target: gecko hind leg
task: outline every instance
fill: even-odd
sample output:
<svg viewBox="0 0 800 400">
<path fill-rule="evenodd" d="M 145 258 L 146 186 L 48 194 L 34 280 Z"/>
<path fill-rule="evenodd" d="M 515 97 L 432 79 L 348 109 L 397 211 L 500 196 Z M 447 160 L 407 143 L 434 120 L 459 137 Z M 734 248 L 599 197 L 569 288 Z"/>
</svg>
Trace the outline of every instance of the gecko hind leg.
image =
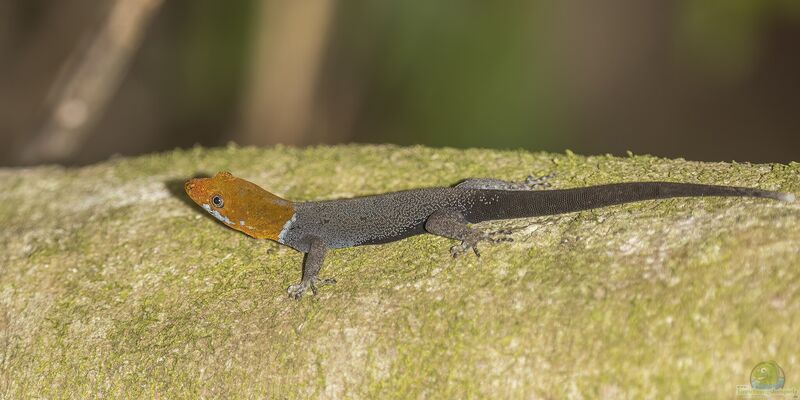
<svg viewBox="0 0 800 400">
<path fill-rule="evenodd" d="M 454 258 L 459 256 L 472 249 L 476 256 L 480 258 L 480 252 L 477 247 L 478 242 L 486 240 L 492 243 L 513 241 L 513 239 L 506 236 L 500 236 L 512 233 L 507 230 L 501 230 L 494 232 L 483 232 L 469 227 L 467 222 L 462 213 L 455 210 L 449 209 L 443 209 L 433 213 L 427 220 L 425 226 L 425 230 L 432 234 L 452 239 L 461 241 L 460 245 L 455 245 L 451 247 L 450 252 Z"/>
<path fill-rule="evenodd" d="M 302 278 L 300 284 L 291 285 L 287 291 L 290 297 L 297 299 L 301 298 L 308 288 L 310 289 L 315 296 L 317 293 L 317 286 L 321 286 L 329 284 L 335 284 L 337 280 L 330 278 L 322 279 L 317 276 L 322 266 L 326 250 L 326 245 L 319 239 L 315 238 L 310 241 L 310 249 L 305 258 L 303 265 Z"/>
<path fill-rule="evenodd" d="M 508 181 L 491 178 L 469 178 L 457 184 L 455 187 L 460 188 L 475 189 L 498 190 L 511 190 L 515 191 L 526 190 L 537 190 L 551 187 L 551 183 L 546 182 L 556 174 L 552 173 L 547 175 L 539 177 L 528 175 L 524 181 L 518 182 Z"/>
</svg>

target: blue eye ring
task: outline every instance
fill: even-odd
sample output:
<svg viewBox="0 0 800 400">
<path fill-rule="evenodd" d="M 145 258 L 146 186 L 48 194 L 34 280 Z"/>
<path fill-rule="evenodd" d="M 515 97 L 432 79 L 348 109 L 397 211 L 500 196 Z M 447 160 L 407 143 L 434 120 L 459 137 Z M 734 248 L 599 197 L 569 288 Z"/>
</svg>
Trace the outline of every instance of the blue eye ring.
<svg viewBox="0 0 800 400">
<path fill-rule="evenodd" d="M 211 202 L 215 207 L 220 208 L 222 208 L 224 204 L 224 202 L 223 198 L 219 195 L 215 195 L 211 197 Z"/>
</svg>

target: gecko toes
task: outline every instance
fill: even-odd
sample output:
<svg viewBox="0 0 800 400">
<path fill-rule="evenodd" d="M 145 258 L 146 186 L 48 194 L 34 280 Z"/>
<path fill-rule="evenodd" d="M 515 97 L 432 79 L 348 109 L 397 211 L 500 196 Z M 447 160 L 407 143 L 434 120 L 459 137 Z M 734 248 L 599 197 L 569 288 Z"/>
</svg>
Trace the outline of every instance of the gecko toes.
<svg viewBox="0 0 800 400">
<path fill-rule="evenodd" d="M 531 190 L 536 190 L 541 189 L 548 188 L 552 186 L 550 182 L 548 182 L 549 179 L 555 176 L 555 173 L 551 173 L 544 176 L 539 177 L 535 177 L 532 175 L 528 175 L 525 180 L 522 184 L 526 189 Z"/>
<path fill-rule="evenodd" d="M 300 299 L 306 290 L 306 286 L 302 283 L 298 284 L 289 286 L 288 290 L 287 290 L 289 297 L 295 299 L 295 300 Z"/>
<path fill-rule="evenodd" d="M 476 257 L 480 258 L 481 255 L 479 250 L 478 249 L 477 245 L 473 245 L 472 248 L 473 251 L 476 256 Z"/>
<path fill-rule="evenodd" d="M 310 288 L 313 295 L 317 294 L 318 290 L 317 286 L 321 286 L 335 284 L 336 280 L 332 278 L 321 279 L 315 277 L 309 280 L 305 280 L 298 284 L 289 286 L 287 291 L 289 296 L 290 297 L 296 300 L 301 298 L 306 291 Z"/>
<path fill-rule="evenodd" d="M 455 245 L 450 248 L 450 253 L 453 258 L 457 258 L 461 255 L 466 251 L 466 247 L 462 244 L 460 245 Z"/>
<path fill-rule="evenodd" d="M 481 256 L 480 252 L 477 247 L 477 243 L 470 245 L 463 243 L 459 245 L 455 245 L 450 248 L 450 253 L 453 258 L 457 258 L 465 253 L 470 249 L 472 249 L 476 256 L 479 257 Z"/>
<path fill-rule="evenodd" d="M 319 284 L 322 285 L 336 284 L 337 283 L 336 279 L 332 278 L 327 278 L 319 280 Z"/>
<path fill-rule="evenodd" d="M 507 236 L 513 233 L 513 231 L 506 229 L 493 232 L 485 233 L 477 233 L 462 241 L 460 245 L 455 245 L 450 248 L 450 253 L 453 258 L 456 258 L 467 252 L 470 248 L 474 252 L 476 256 L 480 258 L 481 254 L 477 246 L 479 242 L 486 241 L 490 243 L 513 242 L 513 238 Z"/>
<path fill-rule="evenodd" d="M 489 233 L 484 236 L 484 240 L 486 240 L 492 243 L 508 242 L 512 242 L 515 240 L 507 235 L 513 234 L 513 231 L 508 229 L 503 229 Z"/>
</svg>

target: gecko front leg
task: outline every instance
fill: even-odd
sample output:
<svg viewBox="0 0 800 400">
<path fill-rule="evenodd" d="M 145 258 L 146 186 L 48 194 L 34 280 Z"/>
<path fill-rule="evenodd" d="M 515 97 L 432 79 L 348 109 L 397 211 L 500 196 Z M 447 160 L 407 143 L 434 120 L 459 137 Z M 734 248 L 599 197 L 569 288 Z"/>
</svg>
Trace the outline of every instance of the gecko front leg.
<svg viewBox="0 0 800 400">
<path fill-rule="evenodd" d="M 455 210 L 449 209 L 445 209 L 434 212 L 427 220 L 424 228 L 429 233 L 444 237 L 461 241 L 461 244 L 457 245 L 451 247 L 450 252 L 454 258 L 459 256 L 471 248 L 476 255 L 480 258 L 480 253 L 477 247 L 478 243 L 483 240 L 488 240 L 493 242 L 508 241 L 514 241 L 510 238 L 505 238 L 495 239 L 494 236 L 501 234 L 507 234 L 511 232 L 505 230 L 489 233 L 470 228 L 463 214 Z"/>
<path fill-rule="evenodd" d="M 322 266 L 327 247 L 321 239 L 317 238 L 310 239 L 310 247 L 309 251 L 306 255 L 303 265 L 302 278 L 300 284 L 291 285 L 288 289 L 289 296 L 295 299 L 299 299 L 304 294 L 306 290 L 310 288 L 313 294 L 317 295 L 317 285 L 321 286 L 327 284 L 332 284 L 336 283 L 335 279 L 330 278 L 326 279 L 322 279 L 318 278 L 318 274 Z"/>
</svg>

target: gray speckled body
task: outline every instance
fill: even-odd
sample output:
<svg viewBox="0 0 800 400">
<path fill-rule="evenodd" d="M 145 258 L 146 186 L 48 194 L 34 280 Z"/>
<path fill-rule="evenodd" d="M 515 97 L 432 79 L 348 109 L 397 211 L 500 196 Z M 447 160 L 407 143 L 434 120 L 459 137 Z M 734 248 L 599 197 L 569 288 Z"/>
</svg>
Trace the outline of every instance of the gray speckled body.
<svg viewBox="0 0 800 400">
<path fill-rule="evenodd" d="M 304 252 L 308 251 L 310 237 L 318 237 L 330 248 L 343 248 L 361 245 L 386 243 L 426 232 L 424 226 L 428 216 L 441 209 L 454 209 L 467 215 L 477 201 L 487 205 L 500 199 L 497 195 L 491 196 L 491 191 L 456 188 L 431 188 L 405 191 L 347 199 L 296 203 L 294 221 L 287 225 L 282 243 Z"/>
<path fill-rule="evenodd" d="M 335 283 L 334 279 L 319 279 L 318 274 L 322 266 L 326 249 L 385 243 L 424 233 L 429 233 L 461 241 L 460 245 L 451 247 L 451 255 L 456 256 L 471 249 L 478 255 L 477 243 L 482 240 L 492 240 L 493 234 L 470 228 L 468 224 L 482 221 L 558 214 L 644 200 L 691 196 L 746 196 L 770 198 L 793 202 L 793 195 L 748 188 L 664 182 L 635 182 L 556 190 L 524 190 L 537 182 L 529 178 L 524 185 L 492 179 L 469 179 L 452 188 L 419 189 L 348 199 L 314 202 L 295 203 L 295 215 L 284 225 L 278 241 L 307 254 L 303 267 L 303 277 L 300 283 L 289 287 L 288 292 L 291 297 L 299 299 L 309 287 L 315 294 L 319 285 Z"/>
<path fill-rule="evenodd" d="M 295 203 L 295 217 L 284 228 L 280 242 L 302 252 L 309 252 L 311 238 L 321 240 L 327 248 L 341 248 L 361 245 L 386 243 L 426 232 L 425 225 L 429 217 L 440 210 L 451 211 L 463 218 L 464 223 L 474 223 L 483 221 L 559 214 L 643 200 L 693 196 L 747 196 L 783 199 L 781 193 L 748 188 L 664 182 L 635 182 L 603 185 L 579 188 L 550 190 L 497 190 L 491 181 L 488 190 L 475 187 L 486 187 L 486 181 L 469 180 L 455 187 L 420 189 L 347 199 L 313 202 Z"/>
</svg>

